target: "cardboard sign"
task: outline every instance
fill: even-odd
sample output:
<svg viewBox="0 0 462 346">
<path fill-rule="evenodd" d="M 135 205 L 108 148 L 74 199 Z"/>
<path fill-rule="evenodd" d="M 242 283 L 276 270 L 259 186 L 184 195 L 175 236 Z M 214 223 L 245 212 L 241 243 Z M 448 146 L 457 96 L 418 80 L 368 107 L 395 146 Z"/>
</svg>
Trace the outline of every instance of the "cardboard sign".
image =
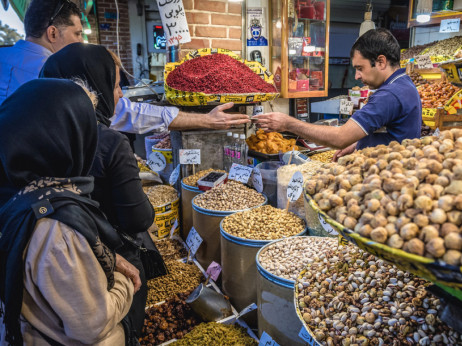
<svg viewBox="0 0 462 346">
<path fill-rule="evenodd" d="M 253 170 L 252 181 L 253 186 L 256 190 L 257 192 L 262 193 L 263 189 L 263 184 L 261 172 L 258 168 L 255 167 Z"/>
<path fill-rule="evenodd" d="M 441 20 L 440 28 L 439 32 L 442 33 L 459 32 L 460 28 L 460 18 L 456 18 L 458 19 L 449 19 Z"/>
<path fill-rule="evenodd" d="M 147 162 L 145 163 L 149 166 L 151 170 L 155 172 L 159 172 L 163 170 L 166 166 L 166 160 L 164 155 L 160 152 L 152 152 L 149 156 Z"/>
<path fill-rule="evenodd" d="M 252 168 L 250 167 L 244 166 L 237 164 L 233 164 L 230 170 L 230 172 L 228 178 L 242 183 L 245 184 L 247 183 L 252 173 Z"/>
<path fill-rule="evenodd" d="M 319 212 L 318 214 L 318 218 L 321 224 L 321 225 L 326 232 L 331 235 L 338 235 L 338 232 L 328 223 L 327 222 L 324 218 Z"/>
<path fill-rule="evenodd" d="M 180 149 L 179 152 L 179 158 L 180 164 L 201 164 L 201 154 L 200 149 Z"/>
<path fill-rule="evenodd" d="M 191 42 L 190 34 L 182 0 L 157 0 L 157 3 L 164 30 L 167 46 L 177 45 L 181 43 L 186 43 Z"/>
<path fill-rule="evenodd" d="M 433 67 L 433 63 L 432 65 L 431 59 L 429 55 L 417 55 L 415 58 L 415 62 L 417 65 L 419 69 L 432 69 Z"/>
<path fill-rule="evenodd" d="M 303 177 L 302 172 L 298 171 L 293 174 L 293 175 L 290 182 L 289 183 L 287 189 L 287 197 L 288 201 L 293 202 L 297 201 L 299 198 L 302 192 L 303 188 Z"/>
<path fill-rule="evenodd" d="M 169 178 L 169 183 L 170 185 L 174 185 L 177 181 L 179 177 L 180 173 L 180 164 L 177 165 L 177 166 L 172 172 Z"/>
<path fill-rule="evenodd" d="M 217 281 L 222 269 L 220 265 L 214 261 L 209 265 L 209 266 L 206 271 L 206 273 L 213 281 Z"/>
<path fill-rule="evenodd" d="M 191 256 L 195 256 L 194 255 L 197 251 L 203 240 L 193 226 L 190 231 L 186 240 L 186 243 L 191 252 Z"/>
<path fill-rule="evenodd" d="M 345 99 L 341 99 L 340 101 L 340 105 L 339 112 L 341 114 L 351 115 L 353 110 L 354 104 L 354 102 L 353 101 L 349 101 Z"/>
<path fill-rule="evenodd" d="M 279 344 L 274 341 L 264 330 L 260 338 L 259 342 L 259 346 L 279 346 Z"/>
</svg>

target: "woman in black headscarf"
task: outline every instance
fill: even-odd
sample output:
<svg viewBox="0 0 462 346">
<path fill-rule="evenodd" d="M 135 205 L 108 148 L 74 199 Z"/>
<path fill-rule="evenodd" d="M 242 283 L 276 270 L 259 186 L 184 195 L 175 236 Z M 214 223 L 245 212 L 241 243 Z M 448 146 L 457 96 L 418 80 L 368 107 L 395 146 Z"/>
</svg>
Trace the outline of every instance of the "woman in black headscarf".
<svg viewBox="0 0 462 346">
<path fill-rule="evenodd" d="M 97 129 L 92 102 L 82 87 L 71 81 L 52 79 L 37 79 L 24 84 L 0 105 L 0 197 L 3 202 L 0 209 L 0 344 L 95 344 L 106 343 L 124 345 L 124 331 L 120 322 L 130 307 L 135 286 L 127 277 L 116 271 L 118 266 L 128 264 L 113 251 L 122 244 L 95 202 L 88 197 L 93 189 L 93 178 L 87 175 L 93 162 L 97 144 Z"/>
<path fill-rule="evenodd" d="M 154 220 L 154 212 L 151 204 L 142 189 L 137 163 L 126 137 L 118 132 L 109 128 L 111 118 L 114 114 L 115 106 L 122 94 L 119 84 L 120 79 L 119 68 L 115 61 L 119 58 L 115 57 L 103 46 L 79 43 L 75 43 L 65 47 L 58 52 L 49 57 L 41 72 L 41 77 L 52 78 L 79 78 L 87 82 L 89 86 L 98 96 L 97 114 L 99 141 L 96 156 L 90 172 L 95 178 L 95 189 L 91 197 L 99 202 L 102 210 L 107 216 L 112 225 L 121 233 L 135 238 L 146 231 L 152 224 Z M 147 295 L 147 287 L 139 252 L 139 247 L 135 247 L 130 241 L 125 241 L 124 247 L 117 251 L 140 270 L 140 275 L 143 284 L 139 292 L 135 295 L 133 305 L 127 319 L 140 337 L 144 320 L 144 311 Z"/>
</svg>

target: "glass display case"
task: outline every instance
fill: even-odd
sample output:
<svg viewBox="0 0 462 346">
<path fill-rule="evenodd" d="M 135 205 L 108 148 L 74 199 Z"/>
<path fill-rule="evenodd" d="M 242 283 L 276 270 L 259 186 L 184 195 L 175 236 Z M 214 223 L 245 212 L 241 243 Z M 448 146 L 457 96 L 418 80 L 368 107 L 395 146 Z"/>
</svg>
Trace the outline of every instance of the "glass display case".
<svg viewBox="0 0 462 346">
<path fill-rule="evenodd" d="M 271 26 L 270 44 L 271 54 L 271 69 L 275 77 L 276 85 L 283 98 L 298 98 L 327 96 L 328 75 L 328 52 L 329 34 L 330 0 L 271 0 L 270 12 L 272 21 Z"/>
</svg>

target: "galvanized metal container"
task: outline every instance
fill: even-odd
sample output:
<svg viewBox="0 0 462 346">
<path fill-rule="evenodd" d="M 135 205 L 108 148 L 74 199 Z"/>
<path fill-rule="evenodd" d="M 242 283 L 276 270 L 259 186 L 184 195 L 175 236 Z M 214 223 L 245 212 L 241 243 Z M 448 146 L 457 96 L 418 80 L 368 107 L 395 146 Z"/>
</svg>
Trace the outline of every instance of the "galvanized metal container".
<svg viewBox="0 0 462 346">
<path fill-rule="evenodd" d="M 242 238 L 233 236 L 228 233 L 222 228 L 222 224 L 220 222 L 221 246 L 222 286 L 223 291 L 229 298 L 238 311 L 252 303 L 257 303 L 257 290 L 256 279 L 257 273 L 256 256 L 260 249 L 273 241 L 269 240 L 255 240 Z M 257 313 L 255 311 L 247 315 L 245 321 L 252 327 L 257 325 Z M 304 235 L 307 230 L 305 230 L 296 236 Z"/>
<path fill-rule="evenodd" d="M 197 206 L 194 201 L 199 196 L 195 196 L 192 201 L 193 226 L 199 234 L 203 240 L 196 254 L 196 258 L 201 265 L 205 268 L 207 268 L 213 260 L 218 263 L 221 263 L 220 229 L 220 224 L 224 217 L 245 210 L 221 211 L 206 209 Z M 265 199 L 263 203 L 254 207 L 255 208 L 267 204 L 267 197 L 263 195 Z"/>
<path fill-rule="evenodd" d="M 181 211 L 182 219 L 181 236 L 185 241 L 193 224 L 192 209 L 192 199 L 199 194 L 204 192 L 197 187 L 187 185 L 183 183 L 184 177 L 181 182 Z"/>
<path fill-rule="evenodd" d="M 282 241 L 277 240 L 266 245 L 259 250 L 256 256 L 256 265 L 258 273 L 256 282 L 258 315 L 258 330 L 260 337 L 264 331 L 273 338 L 272 339 L 281 345 L 307 345 L 298 335 L 302 326 L 302 324 L 296 312 L 294 304 L 294 289 L 295 281 L 282 278 L 275 275 L 264 269 L 259 261 L 260 255 L 272 244 Z"/>
</svg>

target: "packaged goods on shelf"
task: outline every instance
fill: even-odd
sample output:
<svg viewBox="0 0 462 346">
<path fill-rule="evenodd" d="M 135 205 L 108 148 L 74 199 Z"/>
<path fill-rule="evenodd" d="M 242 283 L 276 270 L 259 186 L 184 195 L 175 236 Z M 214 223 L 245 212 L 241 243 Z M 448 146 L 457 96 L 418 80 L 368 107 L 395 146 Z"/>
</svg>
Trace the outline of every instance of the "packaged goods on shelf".
<svg viewBox="0 0 462 346">
<path fill-rule="evenodd" d="M 422 345 L 439 344 L 460 344 L 462 339 L 460 334 L 439 320 L 438 314 L 441 304 L 439 299 L 427 292 L 426 288 L 429 283 L 397 268 L 376 257 L 353 246 L 346 246 L 328 250 L 316 256 L 301 273 L 295 285 L 296 306 L 300 319 L 308 328 L 315 339 L 322 345 L 359 344 L 418 344 Z"/>
<path fill-rule="evenodd" d="M 277 171 L 277 179 L 278 183 L 277 190 L 277 204 L 278 208 L 285 209 L 287 202 L 287 187 L 294 173 L 298 171 L 302 173 L 305 182 L 312 178 L 310 177 L 324 164 L 319 161 L 311 161 L 301 165 L 288 165 L 280 167 Z M 304 219 L 305 217 L 305 211 L 304 207 L 303 194 L 296 202 L 290 203 L 289 210 Z"/>
<path fill-rule="evenodd" d="M 230 215 L 225 218 L 222 223 L 222 227 L 224 231 L 233 236 L 246 239 L 263 240 L 270 240 L 279 239 L 296 235 L 304 231 L 305 227 L 305 222 L 295 214 L 267 205 Z"/>
</svg>

